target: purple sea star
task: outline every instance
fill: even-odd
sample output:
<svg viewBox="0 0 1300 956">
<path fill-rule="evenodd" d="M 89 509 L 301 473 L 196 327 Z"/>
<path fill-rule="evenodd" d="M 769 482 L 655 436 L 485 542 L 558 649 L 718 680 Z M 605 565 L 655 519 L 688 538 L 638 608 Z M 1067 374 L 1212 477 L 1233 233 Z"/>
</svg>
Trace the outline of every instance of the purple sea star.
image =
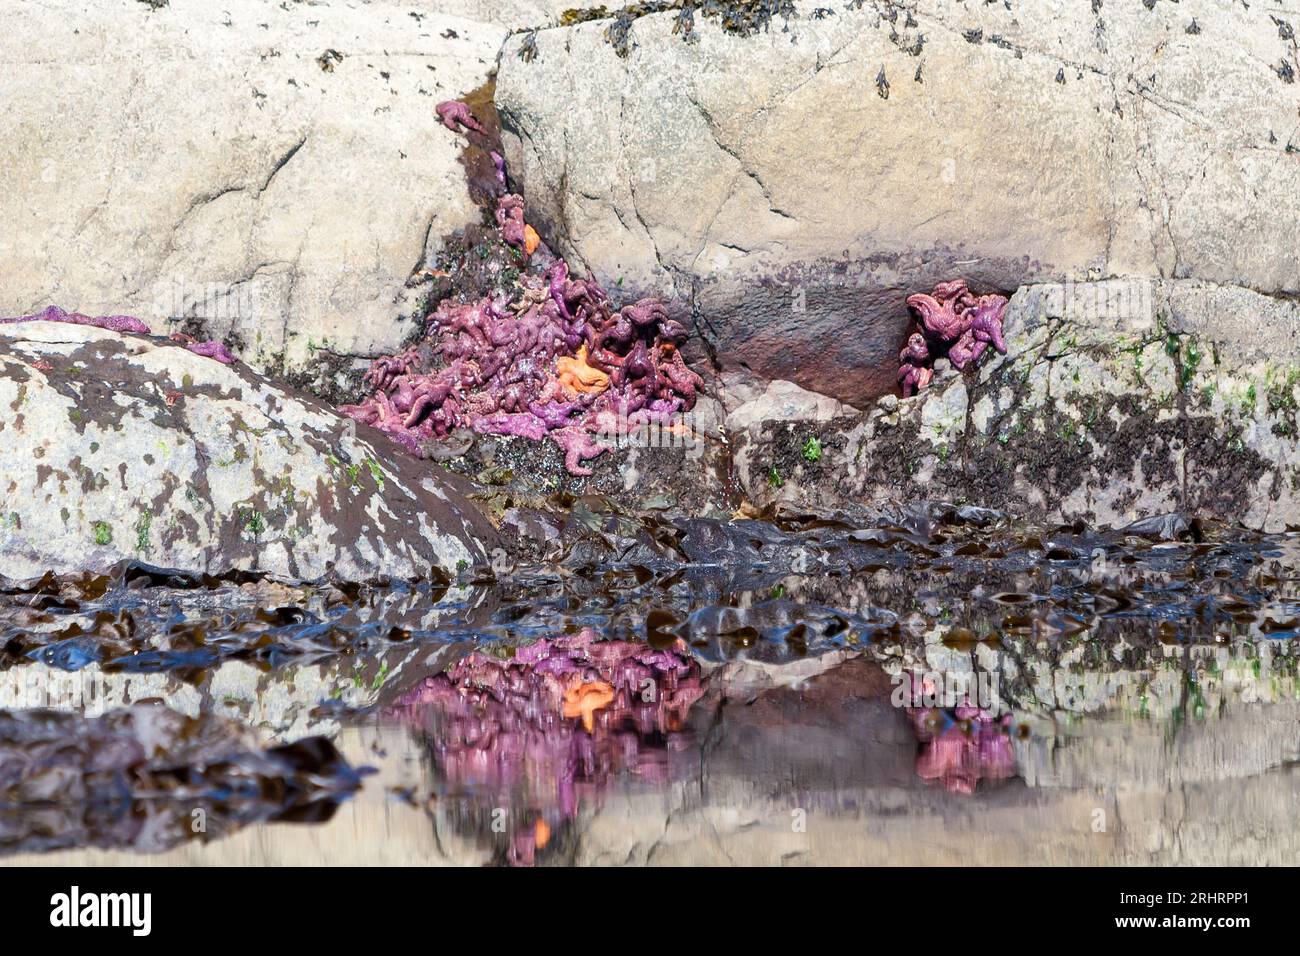
<svg viewBox="0 0 1300 956">
<path fill-rule="evenodd" d="M 121 333 L 131 333 L 150 334 L 150 328 L 138 318 L 122 315 L 94 317 L 78 313 L 69 313 L 56 306 L 50 306 L 41 312 L 26 316 L 7 318 L 0 318 L 0 324 L 6 324 L 37 321 L 57 322 L 89 326 Z"/>
<path fill-rule="evenodd" d="M 122 333 L 151 334 L 148 325 L 138 318 L 122 315 L 96 317 L 77 313 L 69 313 L 56 306 L 51 306 L 41 312 L 22 317 L 0 318 L 0 324 L 8 324 L 43 321 L 82 325 Z M 236 360 L 224 344 L 218 341 L 195 341 L 184 335 L 175 335 L 172 340 L 185 346 L 189 351 L 228 365 Z"/>
<path fill-rule="evenodd" d="M 937 284 L 931 294 L 918 293 L 908 297 L 907 304 L 917 313 L 919 330 L 911 335 L 906 346 L 900 354 L 899 382 L 905 397 L 924 389 L 932 379 L 932 359 L 945 353 L 955 369 L 963 370 L 976 364 L 991 344 L 999 353 L 1007 353 L 1001 324 L 1009 300 L 997 294 L 978 296 L 970 292 L 965 279 L 960 278 Z"/>
<path fill-rule="evenodd" d="M 580 463 L 584 460 L 592 459 L 609 450 L 608 446 L 600 444 L 594 440 L 591 434 L 576 427 L 563 427 L 552 434 L 553 439 L 565 453 L 565 465 L 569 473 L 578 476 L 589 476 L 594 472 Z"/>
<path fill-rule="evenodd" d="M 564 451 L 566 469 L 576 477 L 593 474 L 583 463 L 610 449 L 593 438 L 649 421 L 664 422 L 694 406 L 703 379 L 686 365 L 678 347 L 689 333 L 660 300 L 645 298 L 615 311 L 605 290 L 592 278 L 573 277 L 565 260 L 545 252 L 539 260 L 545 272 L 525 270 L 510 300 L 444 301 L 430 317 L 425 340 L 409 351 L 375 360 L 365 378 L 373 393 L 359 404 L 342 407 L 344 414 L 381 429 L 411 453 L 426 454 L 427 444 L 458 429 L 538 440 L 548 436 Z M 503 242 L 528 252 L 523 198 L 515 193 L 498 196 L 493 215 Z M 439 113 L 453 119 L 461 114 L 448 104 Z"/>
<path fill-rule="evenodd" d="M 933 370 L 925 364 L 931 357 L 923 335 L 915 331 L 909 338 L 907 346 L 900 352 L 900 367 L 898 375 L 900 385 L 905 398 L 925 388 L 932 378 Z"/>
<path fill-rule="evenodd" d="M 463 102 L 451 100 L 442 102 L 436 105 L 435 110 L 440 120 L 445 127 L 454 132 L 460 133 L 470 130 L 482 134 L 487 134 L 486 128 L 476 120 L 468 106 Z"/>
<path fill-rule="evenodd" d="M 203 341 L 195 341 L 185 335 L 173 336 L 173 340 L 177 341 L 190 351 L 201 356 L 213 359 L 225 365 L 229 365 L 235 363 L 235 357 L 223 343 L 215 340 Z"/>
</svg>

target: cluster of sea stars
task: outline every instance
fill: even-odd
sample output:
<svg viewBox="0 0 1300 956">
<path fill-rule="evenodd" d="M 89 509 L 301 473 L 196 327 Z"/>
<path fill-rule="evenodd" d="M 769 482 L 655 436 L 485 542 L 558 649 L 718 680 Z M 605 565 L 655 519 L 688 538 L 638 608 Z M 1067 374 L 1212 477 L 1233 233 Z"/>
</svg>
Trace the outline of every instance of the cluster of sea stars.
<svg viewBox="0 0 1300 956">
<path fill-rule="evenodd" d="M 508 659 L 475 651 L 444 673 L 426 678 L 389 709 L 389 714 L 429 732 L 439 771 L 456 786 L 502 794 L 525 792 L 538 797 L 537 822 L 515 833 L 511 853 L 515 862 L 530 863 L 549 835 L 551 825 L 577 816 L 580 798 L 594 796 L 618 774 L 630 771 L 643 778 L 667 779 L 667 754 L 682 733 L 689 710 L 705 691 L 698 664 L 683 652 L 655 649 L 640 642 L 604 641 L 589 627 L 576 634 L 541 640 L 519 648 Z"/>
<path fill-rule="evenodd" d="M 932 294 L 916 294 L 908 297 L 907 304 L 917 313 L 919 330 L 912 333 L 900 355 L 899 381 L 905 398 L 928 387 L 933 375 L 933 361 L 945 352 L 955 369 L 963 370 L 977 362 L 991 344 L 998 352 L 1007 353 L 1001 325 L 1008 301 L 1004 296 L 993 294 L 978 296 L 970 292 L 964 278 L 937 284 Z"/>
<path fill-rule="evenodd" d="M 522 197 L 505 192 L 504 175 L 498 175 L 499 189 L 495 217 L 503 242 L 518 249 L 533 268 L 519 279 L 514 297 L 485 298 L 473 303 L 444 302 L 431 317 L 425 341 L 400 354 L 375 360 L 365 378 L 373 393 L 361 403 L 340 409 L 356 420 L 380 428 L 413 454 L 424 454 L 429 442 L 464 426 L 480 433 L 552 439 L 564 452 L 567 471 L 580 476 L 593 473 L 581 463 L 609 450 L 594 438 L 652 422 L 666 423 L 675 414 L 692 409 L 703 380 L 686 366 L 679 349 L 688 332 L 658 300 L 645 298 L 615 311 L 605 290 L 592 278 L 572 278 L 565 260 L 550 253 L 524 218 Z M 449 128 L 482 129 L 462 103 L 443 103 L 436 110 Z"/>
<path fill-rule="evenodd" d="M 51 306 L 41 312 L 19 317 L 0 318 L 0 325 L 17 323 L 41 321 L 83 325 L 121 333 L 151 334 L 146 323 L 137 318 L 123 315 L 105 316 L 100 317 L 68 312 L 56 306 Z M 190 351 L 225 364 L 231 364 L 236 360 L 224 344 L 218 341 L 198 341 L 186 335 L 178 333 L 170 336 L 170 340 L 185 346 Z"/>
</svg>

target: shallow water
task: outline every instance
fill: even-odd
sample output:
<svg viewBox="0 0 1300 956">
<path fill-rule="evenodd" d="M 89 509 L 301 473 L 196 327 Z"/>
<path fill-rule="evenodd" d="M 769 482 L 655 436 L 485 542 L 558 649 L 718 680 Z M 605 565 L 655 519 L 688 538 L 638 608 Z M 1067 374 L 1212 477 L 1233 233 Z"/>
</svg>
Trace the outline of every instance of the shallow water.
<svg viewBox="0 0 1300 956">
<path fill-rule="evenodd" d="M 544 544 L 540 561 L 409 586 L 292 588 L 256 579 L 191 580 L 136 566 L 111 577 L 8 587 L 0 604 L 0 853 L 17 862 L 444 863 L 985 863 L 1294 862 L 1294 763 L 1300 754 L 1300 687 L 1296 680 L 1300 540 L 1169 518 L 1114 532 L 1021 526 L 993 512 L 934 505 L 885 513 L 725 521 L 627 517 L 597 502 L 577 501 L 562 518 L 515 515 Z"/>
</svg>

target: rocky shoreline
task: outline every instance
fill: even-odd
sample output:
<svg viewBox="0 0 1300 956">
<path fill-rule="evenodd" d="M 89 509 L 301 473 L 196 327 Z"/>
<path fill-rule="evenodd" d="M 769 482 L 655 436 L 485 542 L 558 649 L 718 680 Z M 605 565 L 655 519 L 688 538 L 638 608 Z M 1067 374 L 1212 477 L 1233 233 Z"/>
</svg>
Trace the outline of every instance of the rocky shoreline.
<svg viewBox="0 0 1300 956">
<path fill-rule="evenodd" d="M 227 374 L 187 358 L 168 379 L 123 389 L 139 367 L 173 365 L 173 350 L 120 336 L 0 330 L 6 347 L 6 577 L 106 568 L 125 558 L 190 571 L 255 570 L 288 580 L 417 576 L 489 564 L 505 514 L 524 505 L 563 516 L 571 500 L 595 494 L 632 513 L 764 515 L 778 508 L 823 512 L 920 500 L 995 508 L 1030 520 L 1118 527 L 1162 513 L 1221 518 L 1269 532 L 1297 526 L 1299 369 L 1285 359 L 1300 321 L 1300 286 L 1271 215 L 1296 175 L 1281 114 L 1296 97 L 1284 76 L 1286 23 L 1260 12 L 1195 3 L 1146 9 L 967 9 L 920 1 L 849 5 L 829 14 L 782 4 L 717 4 L 689 21 L 665 3 L 601 16 L 519 4 L 482 22 L 382 3 L 382 25 L 408 33 L 420 52 L 376 56 L 376 23 L 327 2 L 310 22 L 291 10 L 271 13 L 256 43 L 245 40 L 251 10 L 239 5 L 199 40 L 262 63 L 231 141 L 209 157 L 229 185 L 213 189 L 162 166 L 127 183 L 131 198 L 171 182 L 123 223 L 115 199 L 73 239 L 52 219 L 29 250 L 71 307 L 117 313 L 135 308 L 153 331 L 213 337 L 249 365 Z M 665 320 L 690 332 L 681 353 L 706 383 L 677 432 L 641 428 L 580 467 L 524 438 L 454 428 L 429 453 L 464 485 L 361 428 L 355 449 L 322 407 L 271 381 L 278 377 L 341 401 L 365 395 L 358 377 L 370 359 L 415 343 L 440 303 L 511 292 L 525 268 L 492 245 L 495 181 L 503 167 L 534 239 L 609 290 L 615 308 L 662 295 Z M 960 274 L 978 291 L 1008 294 L 1005 356 L 990 351 L 963 374 L 940 357 L 933 382 L 916 398 L 899 398 L 894 371 L 913 318 L 903 299 Z M 131 0 L 72 21 L 79 44 L 106 40 L 125 71 L 173 69 L 157 57 L 200 12 L 185 1 L 150 10 Z M 325 206 L 334 212 L 331 248 L 353 250 L 415 218 L 421 234 L 365 273 L 311 253 L 326 224 L 303 225 L 300 210 Z M 102 229 L 163 238 L 164 249 L 137 248 L 126 283 L 59 265 Z M 434 104 L 463 96 L 485 125 L 468 142 L 432 125 Z M 0 294 L 16 315 L 52 289 L 21 257 Z M 222 295 L 148 299 L 145 273 L 202 278 Z M 194 403 L 245 422 L 254 441 L 196 435 L 206 422 L 181 420 Z M 1201 88 L 1192 81 L 1229 47 L 1263 72 Z M 213 462 L 254 462 L 233 470 L 161 460 L 144 447 L 191 441 Z M 79 423 L 96 384 L 139 408 Z M 367 217 L 320 191 L 339 181 L 366 182 Z M 287 298 L 242 302 L 254 278 L 287 282 Z M 260 126 L 290 117 L 303 132 L 281 152 Z M 40 383 L 32 374 L 61 361 L 88 387 Z M 1215 162 L 1201 167 L 1161 144 L 1191 136 Z M 105 494 L 112 504 L 66 506 L 71 483 Z M 357 148 L 368 103 L 385 140 Z M 170 502 L 186 490 L 210 516 L 198 521 Z M 74 211 L 91 201 L 93 176 L 84 195 L 61 193 L 58 206 Z M 287 447 L 265 467 L 266 427 Z M 181 145 L 200 133 L 178 120 L 167 128 Z M 222 251 L 249 220 L 253 245 Z M 21 218 L 40 196 L 9 194 Z M 56 427 L 72 444 L 46 460 Z M 364 531 L 345 523 L 366 498 Z M 326 297 L 311 290 L 326 273 L 336 288 Z M 42 25 L 29 11 L 14 35 Z M 283 236 L 307 236 L 288 257 Z M 144 531 L 137 512 L 160 509 Z M 1242 192 L 1241 176 L 1268 188 Z"/>
</svg>

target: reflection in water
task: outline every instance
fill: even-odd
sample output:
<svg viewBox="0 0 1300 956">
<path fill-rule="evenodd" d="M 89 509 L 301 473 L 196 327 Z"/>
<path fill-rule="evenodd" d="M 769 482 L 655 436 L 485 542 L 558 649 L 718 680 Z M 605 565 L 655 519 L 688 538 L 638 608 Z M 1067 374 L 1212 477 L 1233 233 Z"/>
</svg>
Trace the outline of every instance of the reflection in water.
<svg viewBox="0 0 1300 956">
<path fill-rule="evenodd" d="M 0 853 L 102 847 L 157 853 L 149 859 L 264 863 L 333 859 L 357 862 L 828 862 L 1083 863 L 1285 861 L 1300 853 L 1292 816 L 1300 695 L 1300 537 L 1253 535 L 1221 524 L 1159 521 L 1116 531 L 1028 527 L 988 510 L 931 505 L 872 515 L 778 516 L 771 521 L 632 518 L 585 498 L 556 520 L 536 563 L 482 579 L 388 587 L 288 587 L 246 576 L 192 580 L 134 565 L 107 577 L 0 583 L 0 712 L 15 719 L 0 746 Z M 145 702 L 183 722 L 153 752 L 99 776 L 87 769 L 141 735 L 112 722 L 121 708 Z M 357 784 L 319 737 L 335 740 L 352 765 L 380 768 L 330 822 L 304 829 L 264 823 L 315 814 Z M 979 693 L 942 700 L 892 700 L 898 681 L 920 674 L 960 679 Z M 59 803 L 47 796 L 60 780 L 80 780 L 94 799 Z M 69 699 L 56 677 L 85 690 L 111 719 L 100 724 L 83 698 Z M 193 808 L 209 812 L 203 840 L 185 825 Z M 1099 806 L 1111 822 L 1100 835 L 1088 823 Z M 807 832 L 790 830 L 794 809 L 808 812 Z M 107 782 L 126 780 L 129 798 L 116 802 Z M 45 706 L 65 711 L 50 723 L 30 716 Z"/>
<path fill-rule="evenodd" d="M 163 707 L 139 705 L 90 719 L 45 711 L 0 712 L 0 849 L 9 852 L 81 846 L 124 847 L 154 853 L 193 839 L 212 839 L 252 822 L 272 820 L 310 822 L 329 820 L 338 804 L 360 785 L 360 778 L 327 740 L 318 736 L 262 751 L 239 724 L 209 716 L 193 719 Z"/>
<path fill-rule="evenodd" d="M 1012 716 L 1008 713 L 999 718 L 991 712 L 967 705 L 961 705 L 951 709 L 931 708 L 909 708 L 907 712 L 923 746 L 916 762 L 916 772 L 922 779 L 939 782 L 950 792 L 973 794 L 980 779 L 999 780 L 1015 776 L 1015 761 L 1009 734 Z"/>
<path fill-rule="evenodd" d="M 444 673 L 426 678 L 418 687 L 404 695 L 388 713 L 421 730 L 434 756 L 436 770 L 452 789 L 474 793 L 478 802 L 497 808 L 515 807 L 509 855 L 511 862 L 531 863 L 549 841 L 553 828 L 577 814 L 581 800 L 595 800 L 614 777 L 626 771 L 647 782 L 663 782 L 669 777 L 668 753 L 688 745 L 682 731 L 689 708 L 705 693 L 699 665 L 678 649 L 660 650 L 624 641 L 601 641 L 592 629 L 574 635 L 536 641 L 504 658 L 473 652 Z"/>
</svg>

